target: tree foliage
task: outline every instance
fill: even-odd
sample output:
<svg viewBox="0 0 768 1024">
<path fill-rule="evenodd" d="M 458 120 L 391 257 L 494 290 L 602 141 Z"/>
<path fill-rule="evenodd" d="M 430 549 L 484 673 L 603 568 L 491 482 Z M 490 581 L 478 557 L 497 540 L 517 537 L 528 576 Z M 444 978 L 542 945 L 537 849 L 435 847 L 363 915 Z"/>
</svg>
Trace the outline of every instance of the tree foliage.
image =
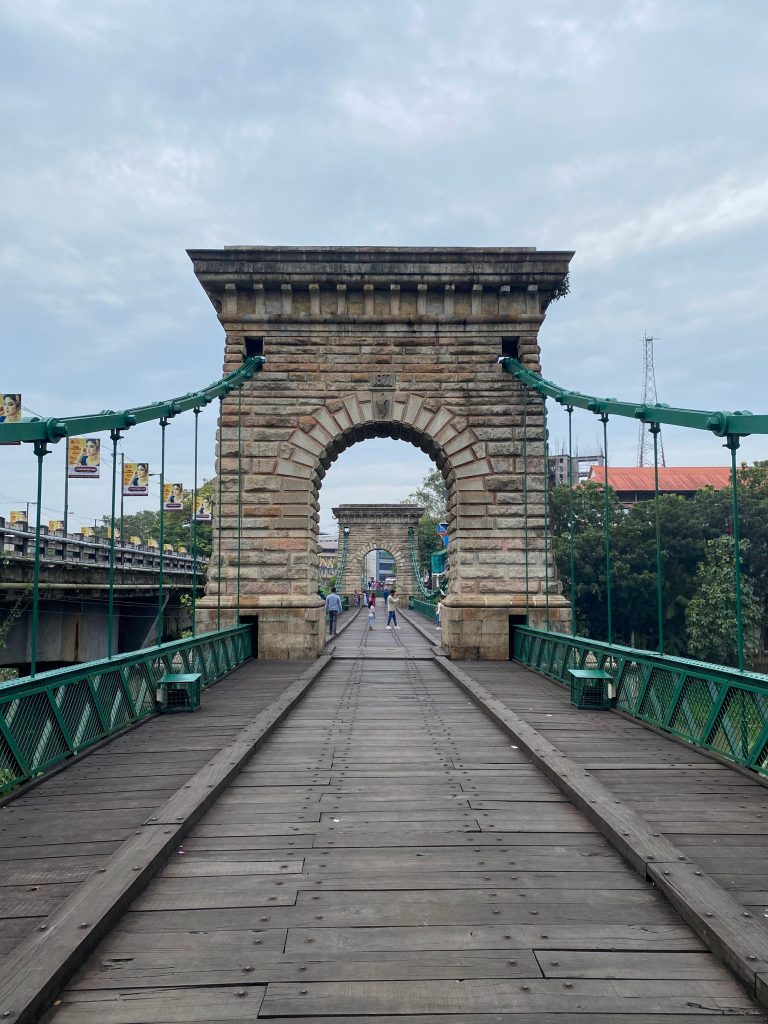
<svg viewBox="0 0 768 1024">
<path fill-rule="evenodd" d="M 719 605 L 721 619 L 727 626 L 709 633 L 718 640 L 707 648 L 709 660 L 730 665 L 735 649 L 735 601 L 732 536 L 733 524 L 731 491 L 707 488 L 689 499 L 670 493 L 659 497 L 662 574 L 662 609 L 665 651 L 676 655 L 702 657 L 701 638 L 692 639 L 691 630 Z M 612 553 L 612 609 L 613 635 L 616 642 L 652 649 L 658 644 L 658 619 L 656 589 L 655 503 L 644 500 L 624 510 L 613 491 L 609 491 L 608 505 Z M 573 490 L 575 599 L 577 632 L 600 639 L 607 635 L 604 493 L 598 485 L 587 484 Z M 748 594 L 749 613 L 744 617 L 746 645 L 755 651 L 768 596 L 768 462 L 760 462 L 740 470 L 740 510 L 741 536 L 749 542 L 742 547 L 744 591 Z M 568 518 L 568 486 L 562 485 L 551 491 L 553 548 L 565 596 L 570 598 L 570 548 Z M 730 562 L 721 550 L 730 541 Z M 694 613 L 688 614 L 689 605 L 695 600 Z M 702 577 L 700 569 L 706 565 L 708 573 Z"/>
<path fill-rule="evenodd" d="M 415 504 L 423 507 L 425 511 L 419 521 L 417 541 L 419 560 L 419 567 L 422 573 L 429 572 L 431 567 L 431 553 L 443 549 L 443 542 L 437 534 L 437 525 L 446 520 L 448 508 L 448 499 L 447 490 L 443 476 L 437 468 L 433 468 L 427 474 L 419 487 L 404 500 L 402 504 Z"/>
<path fill-rule="evenodd" d="M 696 576 L 697 590 L 686 609 L 688 652 L 691 657 L 700 660 L 735 666 L 738 662 L 736 604 L 736 593 L 733 569 L 734 563 L 734 542 L 732 537 L 721 536 L 707 542 L 705 558 L 698 568 Z M 761 618 L 760 605 L 750 581 L 742 578 L 741 595 L 745 661 L 750 666 L 758 651 L 758 641 Z M 746 542 L 742 547 L 742 555 L 747 546 Z"/>
</svg>

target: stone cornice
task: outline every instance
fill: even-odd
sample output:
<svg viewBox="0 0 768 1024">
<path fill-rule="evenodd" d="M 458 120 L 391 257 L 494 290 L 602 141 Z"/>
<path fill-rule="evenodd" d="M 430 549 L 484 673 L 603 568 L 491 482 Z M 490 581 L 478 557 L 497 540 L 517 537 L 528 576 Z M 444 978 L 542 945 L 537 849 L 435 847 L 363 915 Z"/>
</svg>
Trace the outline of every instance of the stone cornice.
<svg viewBox="0 0 768 1024">
<path fill-rule="evenodd" d="M 240 316 L 261 319 L 357 317 L 395 319 L 415 317 L 477 320 L 517 313 L 537 316 L 564 282 L 573 253 L 569 251 L 538 251 L 533 248 L 503 248 L 233 247 L 220 250 L 187 250 L 197 276 L 222 320 Z"/>
</svg>

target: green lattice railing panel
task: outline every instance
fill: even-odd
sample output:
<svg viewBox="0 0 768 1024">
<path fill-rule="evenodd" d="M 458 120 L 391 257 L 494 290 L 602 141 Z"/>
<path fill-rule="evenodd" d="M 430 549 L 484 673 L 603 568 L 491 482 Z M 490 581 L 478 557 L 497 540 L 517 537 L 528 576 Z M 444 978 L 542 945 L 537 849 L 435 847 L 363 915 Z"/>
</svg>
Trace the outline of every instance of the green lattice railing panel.
<svg viewBox="0 0 768 1024">
<path fill-rule="evenodd" d="M 205 687 L 251 657 L 251 633 L 248 627 L 233 628 L 185 639 L 100 661 L 39 674 L 34 679 L 28 678 L 0 684 L 0 794 L 48 770 L 65 759 L 155 712 L 155 693 L 158 682 L 166 672 L 200 672 Z"/>
<path fill-rule="evenodd" d="M 515 658 L 561 684 L 569 685 L 568 668 L 599 668 L 609 673 L 614 681 L 617 708 L 695 746 L 711 751 L 768 777 L 768 676 L 608 644 L 603 642 L 520 626 L 515 632 Z"/>
</svg>

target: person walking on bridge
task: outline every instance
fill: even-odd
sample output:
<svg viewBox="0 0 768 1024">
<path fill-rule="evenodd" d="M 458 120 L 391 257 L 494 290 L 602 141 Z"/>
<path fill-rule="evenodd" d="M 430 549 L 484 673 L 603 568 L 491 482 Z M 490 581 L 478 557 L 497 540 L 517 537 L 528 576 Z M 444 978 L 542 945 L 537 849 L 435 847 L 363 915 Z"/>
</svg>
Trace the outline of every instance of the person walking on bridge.
<svg viewBox="0 0 768 1024">
<path fill-rule="evenodd" d="M 386 606 L 388 614 L 386 629 L 390 629 L 393 628 L 398 629 L 400 628 L 397 623 L 397 618 L 396 613 L 399 600 L 396 593 L 396 588 L 393 588 L 386 599 Z"/>
<path fill-rule="evenodd" d="M 335 585 L 330 594 L 326 597 L 325 606 L 328 617 L 329 636 L 336 636 L 337 616 L 342 610 L 341 600 L 336 591 Z"/>
</svg>

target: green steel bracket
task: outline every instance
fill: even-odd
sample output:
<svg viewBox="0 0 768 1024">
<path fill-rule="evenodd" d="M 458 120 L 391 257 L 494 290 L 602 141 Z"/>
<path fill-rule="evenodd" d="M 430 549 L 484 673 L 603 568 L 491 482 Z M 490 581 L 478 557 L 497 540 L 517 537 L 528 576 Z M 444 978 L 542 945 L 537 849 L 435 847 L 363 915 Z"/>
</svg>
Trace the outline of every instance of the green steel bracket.
<svg viewBox="0 0 768 1024">
<path fill-rule="evenodd" d="M 551 397 L 561 405 L 577 407 L 597 414 L 615 415 L 638 420 L 650 424 L 659 423 L 710 431 L 719 437 L 733 436 L 747 436 L 751 434 L 768 434 L 768 414 L 753 414 L 747 411 L 727 412 L 683 409 L 664 404 L 646 405 L 587 395 L 565 389 L 523 366 L 518 360 L 510 357 L 500 357 L 498 361 L 504 370 L 527 387 L 546 397 Z"/>
<path fill-rule="evenodd" d="M 204 406 L 240 387 L 262 369 L 266 357 L 254 356 L 245 359 L 238 369 L 198 392 L 194 392 L 172 399 L 118 412 L 107 410 L 100 413 L 73 417 L 44 419 L 28 418 L 16 423 L 0 423 L 0 443 L 31 442 L 44 442 L 55 443 L 66 437 L 93 434 L 115 430 L 123 431 L 141 423 L 171 418 L 183 412 Z"/>
</svg>

